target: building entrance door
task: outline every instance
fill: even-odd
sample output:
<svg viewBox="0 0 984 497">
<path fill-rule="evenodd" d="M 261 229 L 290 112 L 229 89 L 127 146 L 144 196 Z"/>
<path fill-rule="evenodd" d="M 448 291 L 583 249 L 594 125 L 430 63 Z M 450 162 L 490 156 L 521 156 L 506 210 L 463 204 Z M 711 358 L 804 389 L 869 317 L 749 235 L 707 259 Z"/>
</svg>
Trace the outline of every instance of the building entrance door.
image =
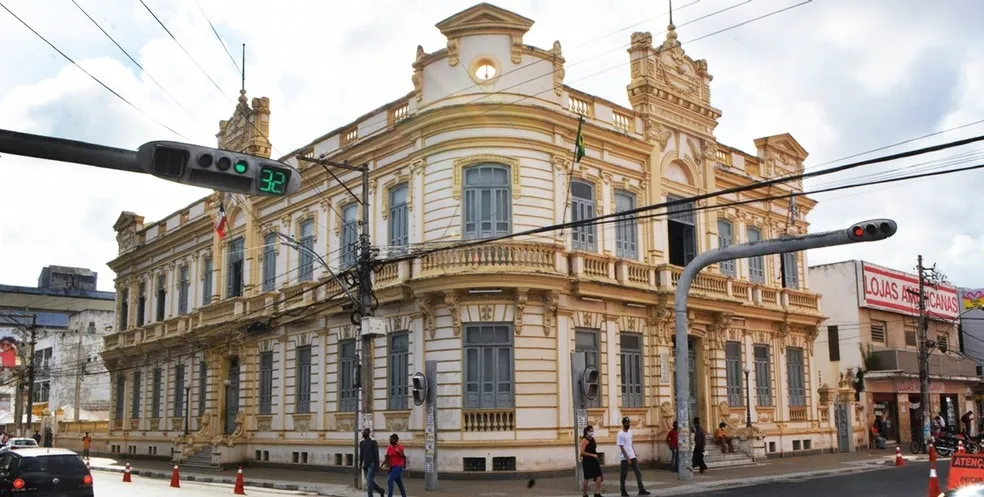
<svg viewBox="0 0 984 497">
<path fill-rule="evenodd" d="M 835 401 L 835 422 L 837 429 L 838 451 L 843 452 L 850 452 L 850 425 L 851 421 L 848 410 L 848 406 L 838 398 Z"/>
</svg>

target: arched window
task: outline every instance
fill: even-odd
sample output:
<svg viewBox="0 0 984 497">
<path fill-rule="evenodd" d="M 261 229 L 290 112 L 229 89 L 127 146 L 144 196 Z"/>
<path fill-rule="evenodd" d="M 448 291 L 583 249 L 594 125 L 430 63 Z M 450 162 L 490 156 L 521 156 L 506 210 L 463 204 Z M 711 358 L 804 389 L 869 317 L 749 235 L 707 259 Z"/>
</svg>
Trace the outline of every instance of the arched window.
<svg viewBox="0 0 984 497">
<path fill-rule="evenodd" d="M 271 232 L 264 236 L 262 273 L 263 271 L 262 290 L 265 292 L 274 290 L 276 285 L 276 248 L 277 234 Z"/>
<path fill-rule="evenodd" d="M 342 225 L 340 243 L 340 248 L 342 253 L 341 260 L 342 269 L 346 269 L 354 265 L 356 261 L 356 254 L 358 253 L 357 204 L 351 204 L 341 209 Z"/>
<path fill-rule="evenodd" d="M 494 164 L 483 164 L 469 167 L 464 170 L 463 193 L 464 204 L 463 221 L 463 234 L 466 239 L 487 238 L 511 233 L 511 197 L 510 172 L 507 167 Z"/>
<path fill-rule="evenodd" d="M 733 244 L 734 240 L 733 226 L 730 222 L 724 219 L 720 219 L 717 221 L 718 233 L 718 244 L 719 248 L 724 248 Z M 736 272 L 736 267 L 734 259 L 730 260 L 719 262 L 719 266 L 721 273 L 730 276 L 735 276 Z"/>
<path fill-rule="evenodd" d="M 574 180 L 570 185 L 571 194 L 572 222 L 584 221 L 585 220 L 595 218 L 594 185 L 586 182 Z M 572 231 L 573 238 L 572 242 L 574 250 L 596 251 L 596 229 L 594 224 L 575 226 Z"/>
<path fill-rule="evenodd" d="M 405 252 L 406 247 L 409 243 L 408 210 L 408 196 L 409 190 L 407 184 L 401 184 L 390 189 L 389 208 L 389 243 L 392 253 L 397 254 Z"/>
<path fill-rule="evenodd" d="M 638 231 L 636 218 L 634 214 L 620 217 L 616 227 L 616 254 L 618 257 L 634 259 L 638 258 L 638 245 L 637 241 Z M 633 210 L 636 206 L 636 198 L 632 193 L 625 191 L 616 191 L 615 196 L 615 212 L 618 213 Z"/>
</svg>

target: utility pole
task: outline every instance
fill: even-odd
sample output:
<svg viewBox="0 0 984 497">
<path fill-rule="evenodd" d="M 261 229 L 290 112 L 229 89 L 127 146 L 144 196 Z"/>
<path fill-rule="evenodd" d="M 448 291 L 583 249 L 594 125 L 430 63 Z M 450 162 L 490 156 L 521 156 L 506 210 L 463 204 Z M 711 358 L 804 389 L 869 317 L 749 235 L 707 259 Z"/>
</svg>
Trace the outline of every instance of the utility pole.
<svg viewBox="0 0 984 497">
<path fill-rule="evenodd" d="M 33 398 L 35 386 L 35 352 L 37 328 L 37 314 L 32 314 L 32 323 L 29 329 L 30 337 L 28 355 L 28 383 L 27 406 L 26 410 L 27 420 L 26 424 L 28 433 L 32 429 L 33 407 Z"/>
<path fill-rule="evenodd" d="M 677 343 L 675 368 L 676 374 L 675 386 L 677 419 L 681 436 L 679 440 L 679 458 L 678 479 L 683 480 L 693 480 L 693 468 L 688 464 L 691 459 L 693 449 L 690 438 L 691 415 L 689 407 L 689 356 L 687 344 L 688 334 L 688 299 L 690 286 L 701 270 L 714 263 L 736 259 L 856 243 L 883 240 L 894 235 L 898 225 L 890 219 L 878 219 L 858 223 L 845 230 L 841 230 L 739 244 L 704 252 L 695 257 L 683 270 L 677 284 L 674 302 L 675 338 Z"/>
<path fill-rule="evenodd" d="M 372 267 L 373 257 L 371 244 L 370 227 L 369 168 L 368 163 L 360 167 L 350 165 L 346 162 L 341 163 L 301 156 L 298 160 L 320 164 L 350 195 L 356 196 L 337 175 L 329 168 L 334 167 L 360 173 L 362 193 L 358 198 L 362 206 L 356 273 L 358 281 L 358 295 L 353 297 L 348 291 L 348 282 L 339 279 L 320 255 L 311 253 L 321 261 L 325 269 L 339 282 L 342 289 L 354 303 L 356 309 L 352 316 L 352 323 L 360 327 L 361 345 L 361 354 L 360 363 L 357 369 L 360 373 L 357 387 L 362 397 L 356 402 L 356 417 L 353 451 L 354 481 L 355 488 L 362 489 L 362 477 L 359 465 L 359 444 L 361 427 L 372 430 L 372 400 L 373 368 L 372 353 L 374 333 L 370 326 L 374 305 L 374 297 L 372 285 Z M 349 248 L 343 247 L 343 251 Z"/>
<path fill-rule="evenodd" d="M 923 416 L 922 423 L 922 436 L 923 446 L 926 447 L 930 436 L 930 424 L 931 414 L 929 394 L 929 376 L 928 363 L 929 353 L 927 345 L 928 336 L 925 301 L 925 271 L 922 254 L 917 256 L 918 288 L 918 307 L 919 315 L 918 324 L 919 338 L 918 342 L 919 350 L 920 403 Z"/>
<path fill-rule="evenodd" d="M 79 423 L 80 419 L 81 395 L 82 373 L 85 362 L 82 357 L 83 343 L 84 332 L 80 329 L 77 350 L 77 367 L 75 387 L 74 420 Z"/>
</svg>

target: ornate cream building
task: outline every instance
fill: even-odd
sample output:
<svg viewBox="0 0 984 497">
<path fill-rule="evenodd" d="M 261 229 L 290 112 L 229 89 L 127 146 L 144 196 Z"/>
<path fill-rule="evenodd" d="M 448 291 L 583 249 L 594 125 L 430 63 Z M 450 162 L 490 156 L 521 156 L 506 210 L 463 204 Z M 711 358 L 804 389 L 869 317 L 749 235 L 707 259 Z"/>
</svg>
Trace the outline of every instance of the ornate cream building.
<svg viewBox="0 0 984 497">
<path fill-rule="evenodd" d="M 418 46 L 409 94 L 319 138 L 283 159 L 299 166 L 308 188 L 286 199 L 226 197 L 229 233 L 221 240 L 212 231 L 220 197 L 214 194 L 153 223 L 125 211 L 116 224 L 120 255 L 109 264 L 117 273 L 119 331 L 106 338 L 105 359 L 114 373 L 110 451 L 165 457 L 216 464 L 242 461 L 328 466 L 351 466 L 358 394 L 353 383 L 354 363 L 362 352 L 339 286 L 312 258 L 278 242 L 275 232 L 294 236 L 338 268 L 351 264 L 359 210 L 354 198 L 321 167 L 296 160 L 299 155 L 370 164 L 371 238 L 384 257 L 599 215 L 802 171 L 807 152 L 788 134 L 757 139 L 753 155 L 718 143 L 713 134 L 721 111 L 711 106 L 708 63 L 686 56 L 671 25 L 665 40 L 655 45 L 649 32 L 632 34 L 627 75 L 629 108 L 567 87 L 560 42 L 547 51 L 523 43 L 532 19 L 482 3 L 436 24 L 448 45 L 430 53 Z M 667 216 L 644 217 L 433 253 L 379 267 L 374 276 L 379 316 L 386 317 L 387 335 L 373 341 L 372 424 L 381 432 L 396 432 L 409 443 L 411 464 L 422 468 L 424 417 L 408 398 L 407 379 L 429 359 L 439 361 L 440 468 L 444 471 L 540 471 L 573 466 L 570 351 L 584 351 L 601 372 L 602 394 L 587 412 L 611 461 L 615 461 L 614 434 L 621 416 L 631 417 L 641 458 L 666 460 L 662 441 L 673 420 L 672 294 L 683 265 L 699 253 L 725 244 L 806 231 L 813 200 L 799 196 L 791 221 L 787 199 L 721 207 L 720 203 L 758 198 L 771 192 L 755 191 L 715 198 Z M 694 284 L 690 322 L 692 405 L 708 427 L 722 420 L 746 436 L 745 452 L 816 451 L 834 446 L 829 405 L 821 404 L 812 357 L 820 297 L 807 289 L 804 254 L 787 254 L 784 279 L 778 255 L 709 267 Z M 231 120 L 220 123 L 219 146 L 269 156 L 270 100 L 244 96 Z M 583 115 L 587 156 L 572 166 L 573 140 Z M 751 395 L 754 430 L 744 433 L 746 393 Z M 361 194 L 357 174 L 337 172 L 357 196 Z M 794 183 L 771 188 L 772 195 L 803 187 Z"/>
</svg>

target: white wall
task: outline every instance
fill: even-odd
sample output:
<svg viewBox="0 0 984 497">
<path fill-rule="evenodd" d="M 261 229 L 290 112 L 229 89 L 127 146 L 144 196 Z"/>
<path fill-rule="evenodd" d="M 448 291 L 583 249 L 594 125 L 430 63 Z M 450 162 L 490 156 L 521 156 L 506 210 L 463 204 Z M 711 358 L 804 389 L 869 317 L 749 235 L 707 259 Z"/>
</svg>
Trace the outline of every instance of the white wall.
<svg viewBox="0 0 984 497">
<path fill-rule="evenodd" d="M 820 332 L 815 343 L 815 356 L 816 366 L 822 377 L 822 382 L 835 387 L 840 374 L 848 368 L 856 368 L 863 365 L 860 348 L 858 293 L 858 281 L 859 261 L 846 261 L 837 263 L 809 267 L 809 278 L 811 290 L 821 294 L 820 311 L 828 319 L 820 325 Z M 830 362 L 830 347 L 828 329 L 832 324 L 838 326 L 840 358 L 838 362 Z"/>
</svg>

